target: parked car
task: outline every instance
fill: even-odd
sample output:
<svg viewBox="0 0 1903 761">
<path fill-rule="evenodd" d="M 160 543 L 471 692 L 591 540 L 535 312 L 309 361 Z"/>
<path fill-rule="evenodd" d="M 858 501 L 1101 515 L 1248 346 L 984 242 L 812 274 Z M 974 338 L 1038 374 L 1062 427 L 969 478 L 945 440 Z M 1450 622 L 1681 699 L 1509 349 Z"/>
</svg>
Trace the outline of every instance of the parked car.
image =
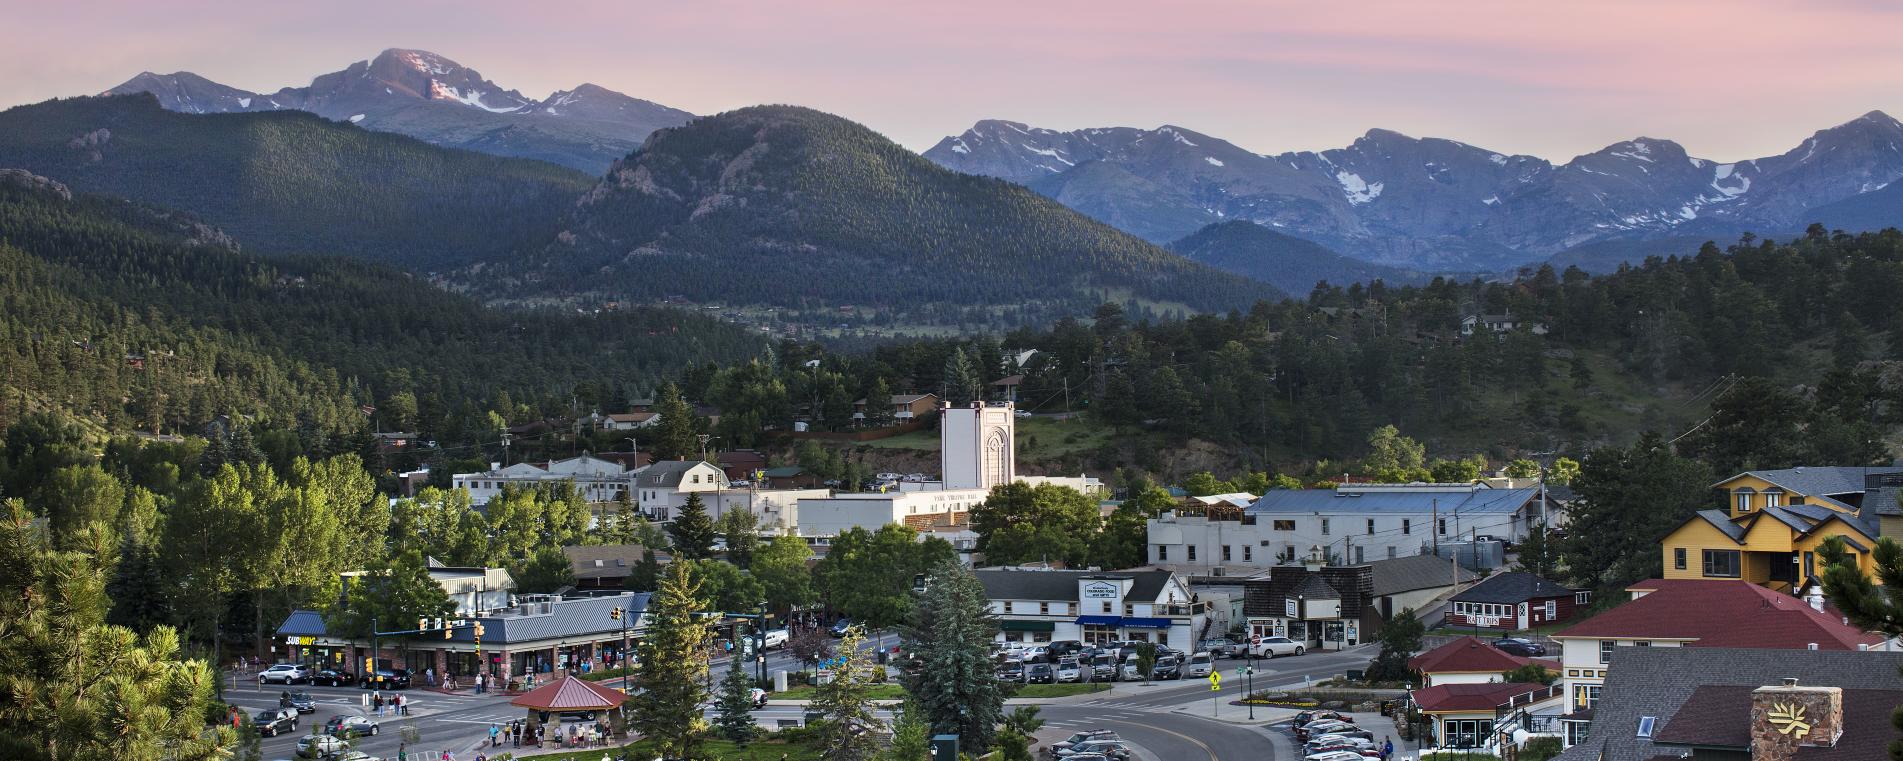
<svg viewBox="0 0 1903 761">
<path fill-rule="evenodd" d="M 1503 637 L 1491 643 L 1495 648 L 1508 653 L 1525 657 L 1538 657 L 1547 655 L 1547 650 L 1544 645 L 1522 637 Z"/>
<path fill-rule="evenodd" d="M 1209 652 L 1214 658 L 1233 658 L 1240 657 L 1245 654 L 1247 649 L 1245 645 L 1230 640 L 1226 638 L 1203 639 L 1198 645 L 1199 649 Z"/>
<path fill-rule="evenodd" d="M 334 736 L 312 734 L 302 738 L 297 743 L 295 749 L 296 755 L 301 758 L 328 758 L 340 753 L 347 748 L 347 744 L 342 740 Z"/>
<path fill-rule="evenodd" d="M 1327 709 L 1317 709 L 1299 712 L 1293 719 L 1294 726 L 1301 727 L 1313 721 L 1333 719 L 1351 723 L 1355 720 L 1351 716 Z"/>
<path fill-rule="evenodd" d="M 409 670 L 401 668 L 387 669 L 380 668 L 367 675 L 365 684 L 366 688 L 385 689 L 408 689 L 411 685 L 411 674 Z"/>
<path fill-rule="evenodd" d="M 311 684 L 338 687 L 348 687 L 356 684 L 357 679 L 355 674 L 347 670 L 327 668 L 315 672 L 310 679 Z"/>
<path fill-rule="evenodd" d="M 1021 652 L 1020 657 L 1027 662 L 1039 662 L 1051 660 L 1051 655 L 1049 647 L 1045 645 L 1029 645 Z"/>
<path fill-rule="evenodd" d="M 1014 660 L 1007 660 L 998 667 L 996 671 L 997 680 L 1011 682 L 1023 682 L 1025 677 L 1025 668 L 1022 662 Z"/>
<path fill-rule="evenodd" d="M 325 724 L 325 733 L 333 736 L 346 738 L 378 735 L 380 730 L 378 723 L 364 716 L 347 716 L 342 715 L 333 717 Z"/>
<path fill-rule="evenodd" d="M 1063 740 L 1050 744 L 1053 751 L 1069 748 L 1079 743 L 1095 740 L 1121 740 L 1120 736 L 1113 730 L 1087 730 L 1076 732 Z"/>
<path fill-rule="evenodd" d="M 1076 640 L 1057 640 L 1047 644 L 1047 650 L 1052 656 L 1060 658 L 1066 656 L 1078 655 L 1086 648 L 1084 644 Z"/>
<path fill-rule="evenodd" d="M 1067 658 L 1060 660 L 1056 667 L 1056 680 L 1061 683 L 1083 682 L 1083 669 L 1075 658 Z"/>
<path fill-rule="evenodd" d="M 1374 740 L 1337 734 L 1329 734 L 1310 740 L 1306 745 L 1308 752 L 1312 753 L 1330 749 L 1351 749 L 1355 750 L 1374 747 Z"/>
<path fill-rule="evenodd" d="M 274 737 L 289 731 L 296 731 L 299 720 L 299 714 L 295 709 L 285 708 L 277 708 L 263 710 L 252 719 L 261 736 Z"/>
<path fill-rule="evenodd" d="M 790 633 L 784 628 L 770 629 L 764 632 L 762 640 L 765 648 L 770 650 L 784 648 L 790 641 Z"/>
<path fill-rule="evenodd" d="M 1199 678 L 1208 677 L 1212 672 L 1214 667 L 1212 654 L 1208 652 L 1199 652 L 1191 655 L 1183 669 L 1185 676 L 1192 678 Z"/>
<path fill-rule="evenodd" d="M 1310 722 L 1296 729 L 1297 739 L 1304 742 L 1323 735 L 1334 734 L 1339 730 L 1352 729 L 1355 725 L 1335 719 L 1323 719 Z"/>
<path fill-rule="evenodd" d="M 1115 655 L 1107 653 L 1101 653 L 1092 658 L 1090 668 L 1090 681 L 1114 681 L 1118 674 L 1118 663 Z"/>
<path fill-rule="evenodd" d="M 1350 724 L 1343 723 L 1307 733 L 1305 737 L 1298 733 L 1298 738 L 1306 742 L 1311 742 L 1321 739 L 1331 739 L 1358 738 L 1372 740 L 1373 734 L 1368 730 L 1362 729 Z"/>
<path fill-rule="evenodd" d="M 1078 755 L 1093 754 L 1103 755 L 1115 761 L 1120 761 L 1129 757 L 1131 753 L 1129 746 L 1120 740 L 1101 739 L 1078 743 L 1068 748 L 1057 751 L 1057 757 L 1062 758 L 1073 757 Z"/>
<path fill-rule="evenodd" d="M 1332 750 L 1305 756 L 1303 761 L 1361 761 L 1366 757 L 1357 752 L 1342 750 Z"/>
<path fill-rule="evenodd" d="M 297 713 L 314 713 L 316 709 L 316 701 L 309 693 L 301 692 L 290 693 L 289 698 L 290 708 L 294 709 Z"/>
<path fill-rule="evenodd" d="M 1055 670 L 1051 664 L 1045 663 L 1032 663 L 1025 668 L 1025 682 L 1036 684 L 1052 684 L 1055 680 Z"/>
<path fill-rule="evenodd" d="M 340 755 L 335 757 L 332 761 L 383 761 L 381 759 L 358 750 L 352 749 L 344 752 Z"/>
<path fill-rule="evenodd" d="M 274 683 L 291 684 L 309 682 L 311 673 L 305 666 L 298 664 L 274 664 L 258 674 L 259 683 Z"/>
<path fill-rule="evenodd" d="M 1305 646 L 1286 637 L 1262 637 L 1259 645 L 1252 646 L 1252 652 L 1256 657 L 1271 658 L 1286 655 L 1302 655 L 1305 651 Z"/>
<path fill-rule="evenodd" d="M 1182 659 L 1178 656 L 1173 654 L 1169 656 L 1159 656 L 1153 670 L 1152 678 L 1160 680 L 1177 680 L 1182 678 Z"/>
<path fill-rule="evenodd" d="M 835 622 L 829 631 L 831 636 L 837 638 L 844 637 L 847 632 L 853 625 L 850 619 L 842 617 Z"/>
</svg>

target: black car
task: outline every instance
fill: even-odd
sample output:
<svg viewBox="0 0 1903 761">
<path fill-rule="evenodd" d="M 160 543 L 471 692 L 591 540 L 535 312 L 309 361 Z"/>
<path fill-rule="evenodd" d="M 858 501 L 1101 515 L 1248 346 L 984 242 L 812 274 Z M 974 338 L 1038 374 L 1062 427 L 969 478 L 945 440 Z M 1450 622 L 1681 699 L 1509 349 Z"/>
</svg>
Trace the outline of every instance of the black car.
<svg viewBox="0 0 1903 761">
<path fill-rule="evenodd" d="M 398 668 L 394 669 L 377 669 L 371 674 L 367 676 L 363 687 L 373 689 L 408 689 L 411 685 L 411 674 L 407 669 Z"/>
<path fill-rule="evenodd" d="M 1025 680 L 1029 683 L 1036 683 L 1049 684 L 1055 682 L 1055 668 L 1049 663 L 1033 663 L 1026 670 Z"/>
<path fill-rule="evenodd" d="M 1493 647 L 1504 652 L 1525 657 L 1538 657 L 1547 655 L 1546 647 L 1525 638 L 1513 637 L 1503 637 L 1492 642 Z"/>
<path fill-rule="evenodd" d="M 305 692 L 290 693 L 289 700 L 290 707 L 294 709 L 297 713 L 314 713 L 316 709 L 316 701 L 311 695 Z"/>
<path fill-rule="evenodd" d="M 345 687 L 354 685 L 357 681 L 356 675 L 348 670 L 327 668 L 317 671 L 311 678 L 311 684 L 338 687 Z"/>
<path fill-rule="evenodd" d="M 252 719 L 261 736 L 275 737 L 286 732 L 296 732 L 299 720 L 298 713 L 294 710 L 286 708 L 266 709 L 259 713 Z"/>
<path fill-rule="evenodd" d="M 1175 680 L 1181 678 L 1181 660 L 1174 656 L 1158 658 L 1152 670 L 1152 678 L 1158 680 Z"/>
<path fill-rule="evenodd" d="M 1081 642 L 1074 640 L 1057 640 L 1049 643 L 1047 650 L 1053 658 L 1060 658 L 1066 656 L 1078 655 L 1086 649 Z"/>
</svg>

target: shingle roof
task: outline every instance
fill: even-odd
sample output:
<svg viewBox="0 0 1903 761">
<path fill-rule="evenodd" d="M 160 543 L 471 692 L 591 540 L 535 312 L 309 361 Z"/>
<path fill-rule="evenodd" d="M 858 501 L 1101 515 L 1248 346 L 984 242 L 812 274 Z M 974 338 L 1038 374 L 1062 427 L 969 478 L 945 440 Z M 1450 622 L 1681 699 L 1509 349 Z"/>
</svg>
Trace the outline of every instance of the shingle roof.
<svg viewBox="0 0 1903 761">
<path fill-rule="evenodd" d="M 1654 745 L 1675 747 L 1719 748 L 1748 750 L 1751 744 L 1749 719 L 1755 685 L 1703 685 L 1698 687 L 1670 717 L 1663 717 L 1666 723 L 1654 732 Z M 1798 759 L 1885 761 L 1889 758 L 1885 745 L 1898 735 L 1891 729 L 1888 716 L 1892 707 L 1903 703 L 1903 690 L 1846 689 L 1842 691 L 1843 730 L 1834 747 L 1803 747 L 1797 752 Z"/>
<path fill-rule="evenodd" d="M 1440 685 L 1414 691 L 1412 695 L 1414 702 L 1425 712 L 1470 711 L 1489 711 L 1518 695 L 1545 689 L 1545 685 L 1529 683 L 1461 683 Z"/>
<path fill-rule="evenodd" d="M 1451 601 L 1511 604 L 1548 598 L 1571 597 L 1573 590 L 1527 572 L 1516 571 L 1495 575 L 1452 597 Z"/>
<path fill-rule="evenodd" d="M 1303 579 L 1288 593 L 1302 598 L 1313 599 L 1340 599 L 1342 595 L 1318 574 L 1309 574 Z"/>
<path fill-rule="evenodd" d="M 1859 644 L 1874 645 L 1883 640 L 1843 623 L 1841 619 L 1787 595 L 1740 580 L 1675 580 L 1645 587 L 1657 590 L 1555 633 L 1553 638 L 1694 639 L 1692 646 L 1722 648 L 1804 649 L 1813 642 L 1822 650 L 1855 650 Z"/>
<path fill-rule="evenodd" d="M 1563 752 L 1556 761 L 1644 761 L 1661 755 L 1678 757 L 1678 749 L 1656 746 L 1652 740 L 1635 737 L 1640 716 L 1656 717 L 1655 736 L 1674 732 L 1675 716 L 1701 686 L 1714 685 L 1762 686 L 1779 684 L 1784 677 L 1798 676 L 1803 684 L 1840 687 L 1855 690 L 1903 690 L 1903 678 L 1897 674 L 1903 663 L 1903 653 L 1881 652 L 1775 651 L 1754 649 L 1623 647 L 1614 649 L 1607 678 L 1593 718 L 1588 741 Z M 1799 758 L 1836 759 L 1879 759 L 1883 756 L 1859 756 L 1851 752 L 1858 748 L 1882 749 L 1896 734 L 1887 724 L 1887 713 L 1894 703 L 1883 703 L 1880 709 L 1855 705 L 1845 696 L 1846 735 L 1831 752 L 1814 755 L 1799 754 Z M 1869 711 L 1878 712 L 1873 721 L 1862 718 Z M 1738 718 L 1745 721 L 1749 715 L 1740 711 Z M 1862 737 L 1861 731 L 1877 736 Z"/>
<path fill-rule="evenodd" d="M 1429 514 L 1437 510 L 1444 516 L 1507 513 L 1516 511 L 1538 498 L 1538 489 L 1533 487 L 1518 489 L 1493 489 L 1482 486 L 1459 486 L 1345 485 L 1332 489 L 1273 490 L 1245 510 L 1250 514 L 1325 513 L 1412 513 Z"/>
<path fill-rule="evenodd" d="M 1742 542 L 1745 532 L 1745 526 L 1733 521 L 1725 511 L 1717 510 L 1700 510 L 1692 518 L 1688 518 L 1684 523 L 1689 523 L 1695 520 L 1703 520 L 1729 537 L 1735 542 Z"/>
<path fill-rule="evenodd" d="M 1903 473 L 1903 468 L 1884 466 L 1861 467 L 1826 466 L 1822 467 L 1801 467 L 1785 469 L 1748 471 L 1738 475 L 1750 475 L 1796 493 L 1812 496 L 1859 494 L 1865 492 L 1865 475 L 1892 473 Z M 1739 477 L 1734 476 L 1724 480 L 1729 481 Z M 1723 481 L 1713 486 L 1722 485 Z"/>
<path fill-rule="evenodd" d="M 656 462 L 640 471 L 638 475 L 638 486 L 678 487 L 685 474 L 697 466 L 705 464 L 718 470 L 718 467 L 701 461 L 674 460 Z"/>
<path fill-rule="evenodd" d="M 1040 570 L 980 569 L 973 572 L 985 587 L 988 599 L 1008 600 L 1074 601 L 1078 597 L 1078 581 L 1085 578 L 1119 579 L 1128 578 L 1134 580 L 1125 598 L 1131 600 L 1153 600 L 1160 597 L 1172 573 L 1164 570 L 1121 572 L 1105 572 L 1073 570 Z"/>
<path fill-rule="evenodd" d="M 636 544 L 616 544 L 612 545 L 578 545 L 562 547 L 562 551 L 571 563 L 572 570 L 577 579 L 627 577 L 643 556 L 644 548 Z M 658 551 L 656 555 L 657 562 L 665 562 L 670 558 L 665 551 Z"/>
<path fill-rule="evenodd" d="M 1556 671 L 1559 665 L 1551 661 L 1530 659 L 1499 650 L 1472 635 L 1463 635 L 1441 646 L 1413 657 L 1408 663 L 1410 669 L 1428 674 L 1457 672 L 1502 673 L 1535 663 Z"/>
<path fill-rule="evenodd" d="M 1373 570 L 1373 584 L 1370 594 L 1379 597 L 1417 590 L 1453 586 L 1457 568 L 1459 583 L 1467 583 L 1480 578 L 1479 574 L 1435 555 L 1416 555 L 1366 563 Z"/>
<path fill-rule="evenodd" d="M 629 697 L 622 692 L 573 676 L 564 676 L 555 681 L 525 693 L 511 700 L 511 705 L 549 711 L 580 710 L 604 710 L 620 706 Z"/>
</svg>

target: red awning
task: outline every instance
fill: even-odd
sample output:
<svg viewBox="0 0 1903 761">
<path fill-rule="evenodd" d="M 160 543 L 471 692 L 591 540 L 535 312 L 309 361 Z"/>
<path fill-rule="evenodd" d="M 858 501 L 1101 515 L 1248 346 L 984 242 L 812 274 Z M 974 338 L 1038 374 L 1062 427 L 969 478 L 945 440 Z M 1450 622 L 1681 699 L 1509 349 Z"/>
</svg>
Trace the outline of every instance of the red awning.
<svg viewBox="0 0 1903 761">
<path fill-rule="evenodd" d="M 590 681 L 571 676 L 566 676 L 512 699 L 511 705 L 545 711 L 605 710 L 620 706 L 628 697 L 623 693 Z"/>
</svg>

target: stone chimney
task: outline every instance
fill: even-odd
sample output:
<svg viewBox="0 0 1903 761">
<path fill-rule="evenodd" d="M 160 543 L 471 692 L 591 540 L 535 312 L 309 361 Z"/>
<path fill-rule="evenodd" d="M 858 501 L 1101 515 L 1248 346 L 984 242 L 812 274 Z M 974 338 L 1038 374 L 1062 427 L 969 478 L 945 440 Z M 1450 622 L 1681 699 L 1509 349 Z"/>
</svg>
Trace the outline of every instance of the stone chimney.
<svg viewBox="0 0 1903 761">
<path fill-rule="evenodd" d="M 1800 747 L 1834 747 L 1843 732 L 1842 689 L 1835 687 L 1798 686 L 1796 678 L 1786 678 L 1782 685 L 1761 687 L 1752 692 L 1750 724 L 1751 758 L 1755 761 L 1793 761 Z"/>
</svg>

